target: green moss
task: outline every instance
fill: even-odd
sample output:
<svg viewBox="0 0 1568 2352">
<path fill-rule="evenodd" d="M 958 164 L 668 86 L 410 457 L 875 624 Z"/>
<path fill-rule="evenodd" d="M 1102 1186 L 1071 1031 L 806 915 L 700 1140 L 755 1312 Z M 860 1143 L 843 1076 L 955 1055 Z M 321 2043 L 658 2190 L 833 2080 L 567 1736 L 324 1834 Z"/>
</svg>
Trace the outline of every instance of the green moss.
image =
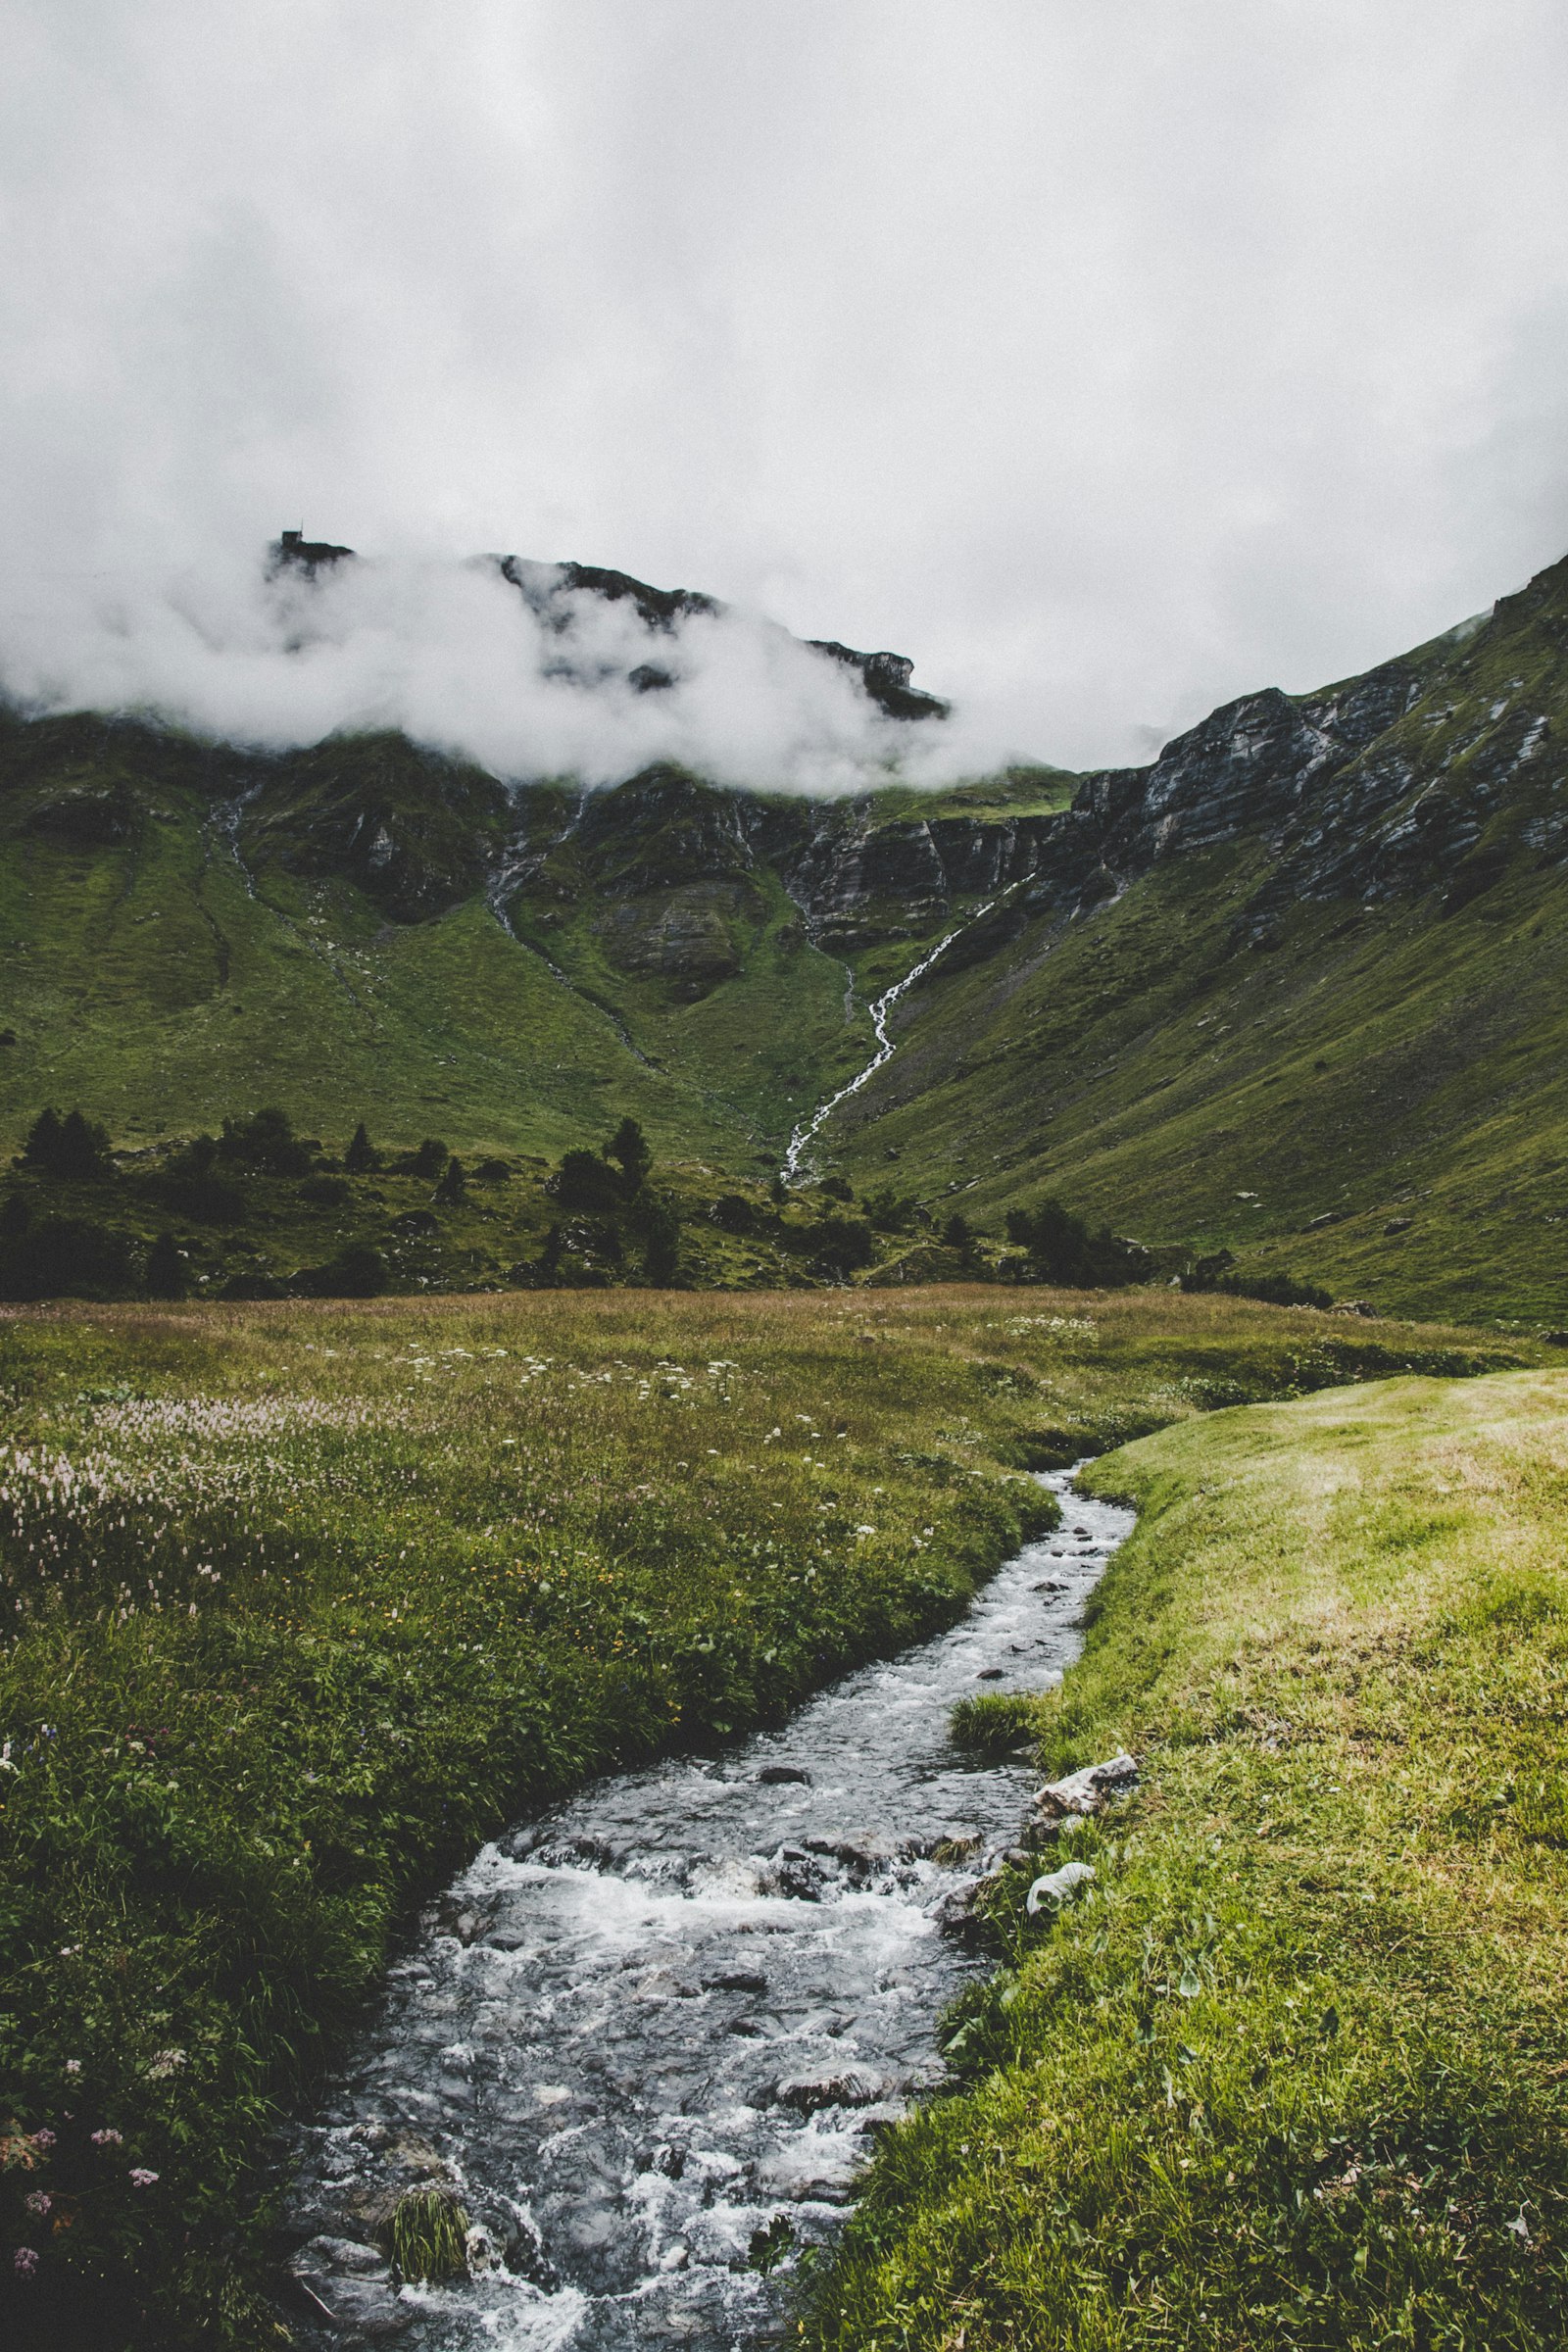
<svg viewBox="0 0 1568 2352">
<path fill-rule="evenodd" d="M 1142 1788 L 1073 1846 L 1098 1872 L 1089 1895 L 1051 1920 L 1026 1918 L 1021 1873 L 992 1909 L 1010 1965 L 962 2003 L 950 2033 L 959 2095 L 929 2108 L 886 2143 L 811 2327 L 830 2345 L 1112 2347 L 1270 2343 L 1328 2352 L 1387 2345 L 1523 2347 L 1558 2340 L 1568 2318 L 1568 2093 L 1559 1972 L 1568 1925 L 1560 1520 L 1568 1489 L 1568 1375 L 1519 1374 L 1448 1387 L 1411 1380 L 1188 1423 L 1102 1460 L 1088 1482 L 1140 1503 L 1140 1525 L 1107 1573 L 1083 1661 L 1034 1713 L 1046 1764 L 1060 1769 L 1129 1746 L 1143 1759 Z"/>
</svg>

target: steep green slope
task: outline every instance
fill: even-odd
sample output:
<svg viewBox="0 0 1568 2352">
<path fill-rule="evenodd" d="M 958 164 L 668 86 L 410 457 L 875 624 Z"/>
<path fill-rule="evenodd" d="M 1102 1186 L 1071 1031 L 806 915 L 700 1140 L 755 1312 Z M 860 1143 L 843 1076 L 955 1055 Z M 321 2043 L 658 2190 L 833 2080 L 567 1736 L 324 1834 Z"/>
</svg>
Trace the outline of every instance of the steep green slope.
<svg viewBox="0 0 1568 2352">
<path fill-rule="evenodd" d="M 1568 1273 L 1558 1224 L 1568 1213 L 1568 894 L 1564 887 L 1568 566 L 1557 566 L 1476 633 L 1439 642 L 1409 663 L 1409 709 L 1322 789 L 1179 857 L 1154 858 L 1089 910 L 1027 886 L 904 1003 L 901 1052 L 829 1130 L 852 1172 L 868 1178 L 897 1153 L 901 1182 L 962 1191 L 965 1211 L 985 1219 L 1031 1187 L 1054 1187 L 1150 1240 L 1228 1248 L 1249 1263 L 1288 1265 L 1404 1309 L 1568 1320 Z"/>
<path fill-rule="evenodd" d="M 951 934 L 951 944 L 891 1012 L 895 1054 L 814 1135 L 806 1166 L 902 1190 L 989 1226 L 1047 1188 L 1151 1243 L 1298 1272 L 1389 1308 L 1568 1324 L 1560 1234 L 1568 1139 L 1563 1061 L 1568 907 L 1568 564 L 1557 565 L 1479 622 L 1316 695 L 1243 697 L 1168 746 L 1152 767 L 1078 778 L 1031 767 L 922 796 L 906 787 L 823 802 L 723 790 L 666 764 L 592 794 L 559 779 L 507 788 L 475 766 L 387 735 L 336 739 L 282 757 L 201 744 L 130 719 L 0 720 L 0 1130 L 17 1139 L 43 1102 L 79 1103 L 128 1147 L 273 1099 L 329 1136 L 363 1117 L 394 1148 L 435 1130 L 458 1150 L 558 1153 L 629 1111 L 662 1152 L 755 1178 L 777 1166 L 793 1130 L 866 1066 L 874 1048 L 871 1004 Z"/>
</svg>

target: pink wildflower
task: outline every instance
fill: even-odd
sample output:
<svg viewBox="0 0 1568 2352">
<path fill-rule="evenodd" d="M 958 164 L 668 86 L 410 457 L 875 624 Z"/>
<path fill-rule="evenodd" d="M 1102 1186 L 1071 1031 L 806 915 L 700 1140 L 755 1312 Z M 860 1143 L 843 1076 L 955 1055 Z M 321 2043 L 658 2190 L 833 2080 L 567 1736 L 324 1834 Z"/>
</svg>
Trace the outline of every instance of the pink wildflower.
<svg viewBox="0 0 1568 2352">
<path fill-rule="evenodd" d="M 46 2150 L 55 2145 L 56 2135 L 49 2128 L 41 2128 L 31 2135 L 35 2147 Z"/>
<path fill-rule="evenodd" d="M 158 2172 L 138 2167 L 130 2170 L 129 2177 L 131 2183 L 138 2187 L 146 2187 L 156 2183 L 160 2177 Z"/>
<path fill-rule="evenodd" d="M 108 2128 L 93 2132 L 90 2135 L 92 2144 L 100 2146 L 118 2146 L 122 2144 L 122 2135 L 119 2131 Z"/>
<path fill-rule="evenodd" d="M 17 2276 L 24 2279 L 30 2278 L 37 2269 L 39 2257 L 36 2251 L 29 2247 L 23 2247 L 16 2250 L 14 2257 L 14 2269 Z"/>
<path fill-rule="evenodd" d="M 25 2200 L 26 2211 L 38 2216 L 46 2216 L 52 2208 L 53 2200 L 48 2191 L 36 2190 L 29 2193 Z"/>
</svg>

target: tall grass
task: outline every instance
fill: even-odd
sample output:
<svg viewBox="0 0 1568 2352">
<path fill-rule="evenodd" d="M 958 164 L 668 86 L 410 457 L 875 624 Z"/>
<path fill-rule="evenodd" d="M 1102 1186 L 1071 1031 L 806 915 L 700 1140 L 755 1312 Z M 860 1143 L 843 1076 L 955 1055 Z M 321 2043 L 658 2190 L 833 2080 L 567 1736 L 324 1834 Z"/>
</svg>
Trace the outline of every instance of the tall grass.
<svg viewBox="0 0 1568 2352">
<path fill-rule="evenodd" d="M 1288 1392 L 1413 1361 L 1451 1371 L 1503 1359 L 1456 1336 L 1281 1313 L 1229 1300 L 978 1292 L 774 1298 L 608 1295 L 333 1307 L 42 1310 L 0 1320 L 0 2315 L 18 2340 L 172 2346 L 270 2341 L 255 2190 L 269 2124 L 307 2091 L 337 2033 L 378 1981 L 389 1938 L 415 1899 L 509 1817 L 596 1770 L 732 1737 L 855 1662 L 940 1627 L 1050 1506 L 1019 1469 L 1245 1395 Z"/>
</svg>

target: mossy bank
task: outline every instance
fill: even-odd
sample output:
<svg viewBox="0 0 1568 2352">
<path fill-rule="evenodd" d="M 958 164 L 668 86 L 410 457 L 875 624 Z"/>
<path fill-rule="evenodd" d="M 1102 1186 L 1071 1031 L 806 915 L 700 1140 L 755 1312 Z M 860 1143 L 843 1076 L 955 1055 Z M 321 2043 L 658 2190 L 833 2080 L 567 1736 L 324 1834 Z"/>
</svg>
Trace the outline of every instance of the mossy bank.
<svg viewBox="0 0 1568 2352">
<path fill-rule="evenodd" d="M 1138 1502 L 1141 1524 L 1107 1574 L 1084 1657 L 1056 1697 L 1023 1706 L 1051 1768 L 1130 1747 L 1143 1759 L 1142 1788 L 1073 1845 L 1098 1875 L 1078 1903 L 1028 1919 L 1021 1874 L 995 1904 L 1006 1965 L 954 2019 L 950 2048 L 963 2087 L 903 2128 L 880 2156 L 840 2262 L 808 2323 L 816 2343 L 858 2350 L 1168 2347 L 1540 2347 L 1568 2333 L 1568 2037 L 1560 1998 L 1568 1921 L 1568 1585 L 1561 1535 L 1568 1496 L 1568 1375 L 1526 1373 L 1446 1386 L 1414 1379 L 1184 1423 L 1102 1461 L 1088 1483 Z"/>
</svg>

